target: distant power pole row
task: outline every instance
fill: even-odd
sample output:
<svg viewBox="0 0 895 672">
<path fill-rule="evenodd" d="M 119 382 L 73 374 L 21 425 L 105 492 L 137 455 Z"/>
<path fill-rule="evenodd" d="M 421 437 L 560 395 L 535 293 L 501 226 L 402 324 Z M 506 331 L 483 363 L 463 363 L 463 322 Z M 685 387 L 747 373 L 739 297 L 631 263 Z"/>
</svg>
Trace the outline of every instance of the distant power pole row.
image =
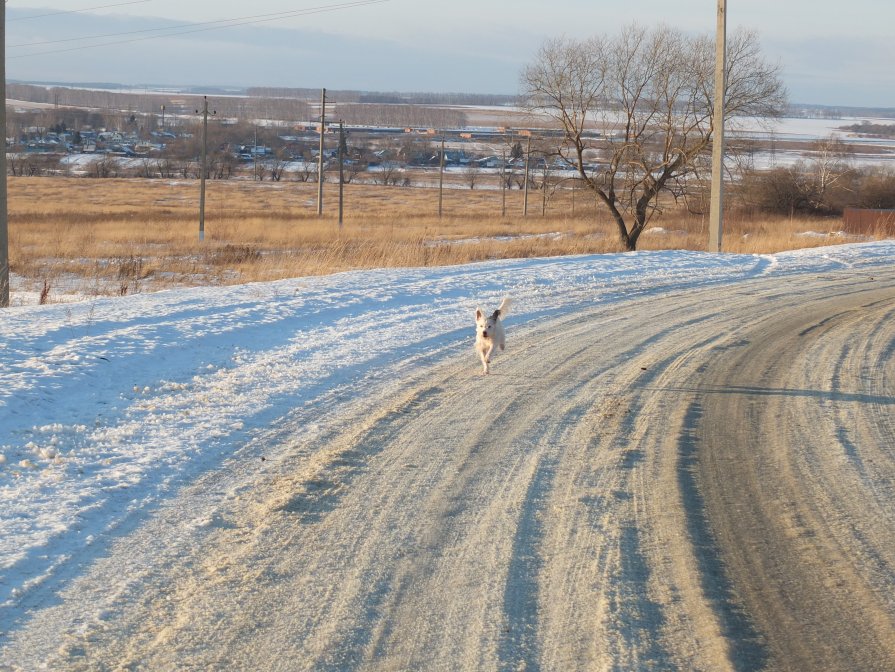
<svg viewBox="0 0 895 672">
<path fill-rule="evenodd" d="M 726 63 L 726 41 L 727 5 L 726 0 L 717 0 L 717 22 L 715 92 L 714 96 L 712 178 L 708 251 L 721 252 L 723 206 L 723 168 L 725 133 Z M 3 131 L 3 144 L 0 153 L 0 246 L 0 308 L 8 307 L 10 300 L 10 281 L 6 144 L 6 58 L 5 54 L 6 38 L 6 4 L 4 0 L 0 9 L 0 103 L 0 127 Z M 207 131 L 209 110 L 206 96 L 202 111 L 203 119 L 203 131 L 201 161 L 200 190 L 199 239 L 204 241 L 205 197 L 205 186 L 207 167 Z M 321 96 L 317 215 L 323 214 L 324 140 L 326 117 L 326 88 Z M 442 137 L 439 195 L 439 218 L 442 214 L 442 201 L 444 158 L 444 137 Z M 340 122 L 340 188 L 339 223 L 342 224 L 342 158 L 341 153 L 344 129 Z M 523 215 L 527 215 L 528 159 L 526 165 L 526 194 Z"/>
<path fill-rule="evenodd" d="M 200 175 L 199 230 L 199 242 L 204 241 L 205 233 L 205 212 L 206 190 L 208 120 L 209 114 L 215 115 L 215 111 L 209 112 L 208 96 L 204 96 L 203 110 L 196 110 L 196 114 L 202 113 L 202 137 Z M 323 211 L 324 156 L 325 146 L 324 142 L 325 126 L 326 102 L 326 89 L 323 88 L 321 98 L 321 109 L 319 133 L 318 186 L 317 215 L 322 217 Z M 344 175 L 342 171 L 343 158 L 342 149 L 344 142 L 344 125 L 340 121 L 339 148 L 339 179 L 340 183 L 339 196 L 339 225 L 343 224 L 343 185 Z M 3 197 L 5 202 L 5 179 Z M 5 152 L 3 157 L 5 169 Z M 254 156 L 257 160 L 257 149 Z M 7 211 L 3 208 L 3 215 Z M 257 147 L 257 135 L 255 143 Z M 3 232 L 5 235 L 5 223 Z"/>
</svg>

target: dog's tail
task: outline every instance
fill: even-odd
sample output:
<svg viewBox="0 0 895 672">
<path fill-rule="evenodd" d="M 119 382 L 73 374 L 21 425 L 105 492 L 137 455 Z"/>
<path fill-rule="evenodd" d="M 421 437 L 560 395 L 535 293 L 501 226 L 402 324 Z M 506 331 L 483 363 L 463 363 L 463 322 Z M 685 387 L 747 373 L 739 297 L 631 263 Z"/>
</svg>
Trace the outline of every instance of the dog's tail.
<svg viewBox="0 0 895 672">
<path fill-rule="evenodd" d="M 504 297 L 498 309 L 500 317 L 504 317 L 508 314 L 509 308 L 512 303 L 510 297 Z"/>
</svg>

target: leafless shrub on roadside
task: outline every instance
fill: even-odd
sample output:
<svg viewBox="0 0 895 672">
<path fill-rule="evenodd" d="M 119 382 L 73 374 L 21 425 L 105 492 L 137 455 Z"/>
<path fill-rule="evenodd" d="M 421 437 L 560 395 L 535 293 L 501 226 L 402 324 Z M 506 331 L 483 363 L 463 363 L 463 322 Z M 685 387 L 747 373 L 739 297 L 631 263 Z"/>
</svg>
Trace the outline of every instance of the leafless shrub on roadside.
<svg viewBox="0 0 895 672">
<path fill-rule="evenodd" d="M 124 257 L 119 257 L 113 261 L 113 266 L 117 268 L 117 278 L 120 284 L 120 288 L 119 295 L 124 295 L 128 293 L 139 293 L 140 289 L 140 282 L 144 276 L 144 261 L 142 257 L 131 255 Z"/>
<path fill-rule="evenodd" d="M 44 279 L 42 289 L 40 293 L 39 301 L 39 305 L 46 305 L 48 302 L 51 289 L 51 284 L 48 279 Z"/>
<path fill-rule="evenodd" d="M 236 245 L 228 244 L 220 248 L 209 252 L 206 256 L 207 263 L 217 266 L 225 266 L 229 267 L 247 263 L 254 263 L 261 259 L 261 252 L 257 249 L 248 245 Z"/>
<path fill-rule="evenodd" d="M 117 268 L 117 275 L 118 279 L 139 279 L 142 273 L 143 263 L 142 257 L 136 257 L 132 255 L 127 257 L 120 257 L 115 260 L 114 264 Z"/>
</svg>

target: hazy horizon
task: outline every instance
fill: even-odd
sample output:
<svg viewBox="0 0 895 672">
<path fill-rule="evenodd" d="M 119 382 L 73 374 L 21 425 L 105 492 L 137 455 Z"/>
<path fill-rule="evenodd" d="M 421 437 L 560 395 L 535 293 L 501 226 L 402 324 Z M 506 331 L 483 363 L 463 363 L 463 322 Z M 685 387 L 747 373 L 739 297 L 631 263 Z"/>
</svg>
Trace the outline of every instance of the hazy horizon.
<svg viewBox="0 0 895 672">
<path fill-rule="evenodd" d="M 635 0 L 624 7 L 597 7 L 579 0 L 554 3 L 548 12 L 535 0 L 478 2 L 454 0 L 449 8 L 397 0 L 297 4 L 283 0 L 259 0 L 249 8 L 234 2 L 151 0 L 83 0 L 82 8 L 106 6 L 86 13 L 50 0 L 20 0 L 7 8 L 7 77 L 12 80 L 69 83 L 104 82 L 131 85 L 237 87 L 263 86 L 352 90 L 516 95 L 520 74 L 544 40 L 555 36 L 584 37 L 597 33 L 614 33 L 637 17 L 640 25 L 666 24 L 694 34 L 714 32 L 715 2 L 683 2 L 672 8 L 656 0 Z M 728 28 L 750 28 L 758 31 L 767 59 L 781 63 L 792 103 L 856 107 L 895 108 L 895 43 L 877 26 L 894 25 L 895 8 L 874 6 L 869 0 L 854 0 L 846 13 L 839 4 L 796 0 L 785 4 L 754 0 L 741 8 L 728 2 Z"/>
</svg>

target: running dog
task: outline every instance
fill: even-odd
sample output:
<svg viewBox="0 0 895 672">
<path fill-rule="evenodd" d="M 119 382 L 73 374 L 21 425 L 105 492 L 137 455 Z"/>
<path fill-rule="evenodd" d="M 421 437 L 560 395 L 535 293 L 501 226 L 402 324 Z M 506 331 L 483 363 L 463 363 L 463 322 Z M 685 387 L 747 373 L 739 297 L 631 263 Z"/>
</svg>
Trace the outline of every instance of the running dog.
<svg viewBox="0 0 895 672">
<path fill-rule="evenodd" d="M 505 347 L 505 333 L 501 320 L 507 313 L 510 303 L 510 298 L 504 298 L 499 307 L 487 318 L 480 307 L 475 310 L 476 328 L 476 339 L 475 348 L 481 358 L 484 374 L 489 374 L 491 357 L 496 345 L 503 351 Z"/>
</svg>

